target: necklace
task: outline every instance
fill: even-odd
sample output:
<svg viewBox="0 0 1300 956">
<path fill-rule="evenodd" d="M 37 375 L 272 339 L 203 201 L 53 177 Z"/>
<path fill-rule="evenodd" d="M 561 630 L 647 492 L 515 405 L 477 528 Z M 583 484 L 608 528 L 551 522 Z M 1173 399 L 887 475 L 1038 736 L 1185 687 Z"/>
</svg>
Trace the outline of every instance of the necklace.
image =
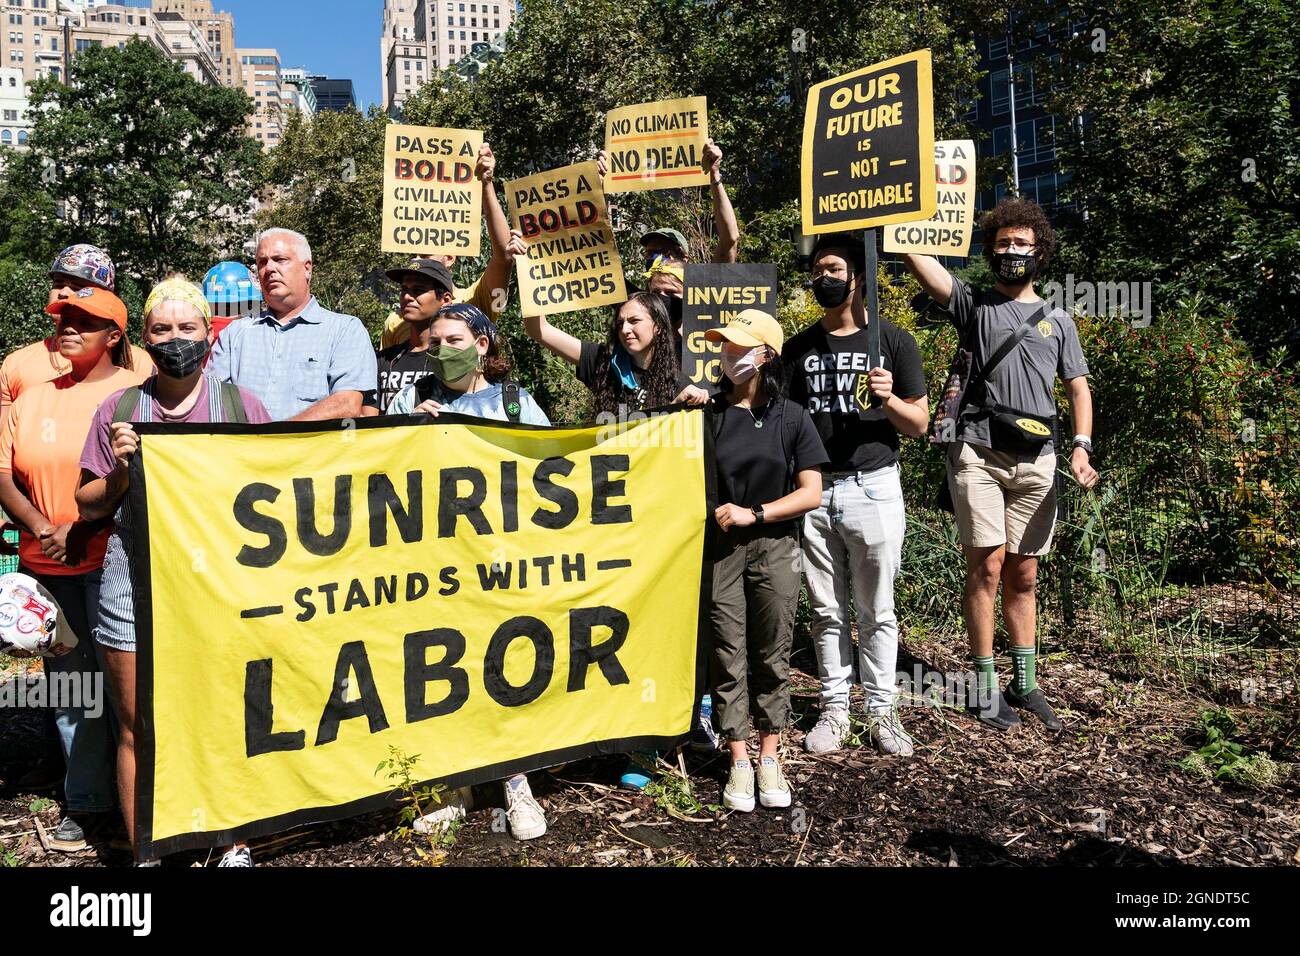
<svg viewBox="0 0 1300 956">
<path fill-rule="evenodd" d="M 770 407 L 770 402 L 762 407 L 763 411 L 762 417 L 755 415 L 753 409 L 748 406 L 742 406 L 750 415 L 754 422 L 754 427 L 760 429 L 764 427 L 764 422 L 767 412 Z"/>
</svg>

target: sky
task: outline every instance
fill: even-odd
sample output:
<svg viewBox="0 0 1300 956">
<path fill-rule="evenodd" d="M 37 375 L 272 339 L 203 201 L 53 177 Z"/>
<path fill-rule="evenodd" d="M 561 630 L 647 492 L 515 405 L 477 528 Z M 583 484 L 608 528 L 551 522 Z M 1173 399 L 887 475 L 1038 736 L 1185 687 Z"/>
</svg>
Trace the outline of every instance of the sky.
<svg viewBox="0 0 1300 956">
<path fill-rule="evenodd" d="M 382 30 L 383 0 L 214 0 L 213 8 L 234 14 L 235 36 L 238 47 L 273 47 L 279 50 L 283 68 L 305 67 L 312 73 L 353 81 L 359 106 L 364 110 L 369 104 L 382 102 L 381 87 L 379 41 Z M 131 6 L 150 6 L 149 0 L 128 0 Z"/>
</svg>

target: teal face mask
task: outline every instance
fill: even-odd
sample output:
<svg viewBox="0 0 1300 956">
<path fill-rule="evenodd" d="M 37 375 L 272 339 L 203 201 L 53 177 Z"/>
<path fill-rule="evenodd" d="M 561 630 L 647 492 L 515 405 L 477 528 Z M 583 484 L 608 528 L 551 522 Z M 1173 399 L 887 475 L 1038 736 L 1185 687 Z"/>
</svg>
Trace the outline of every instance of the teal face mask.
<svg viewBox="0 0 1300 956">
<path fill-rule="evenodd" d="M 459 380 L 477 368 L 479 364 L 479 356 L 475 344 L 462 349 L 456 349 L 443 343 L 435 353 L 431 353 L 429 357 L 435 376 L 446 385 Z"/>
</svg>

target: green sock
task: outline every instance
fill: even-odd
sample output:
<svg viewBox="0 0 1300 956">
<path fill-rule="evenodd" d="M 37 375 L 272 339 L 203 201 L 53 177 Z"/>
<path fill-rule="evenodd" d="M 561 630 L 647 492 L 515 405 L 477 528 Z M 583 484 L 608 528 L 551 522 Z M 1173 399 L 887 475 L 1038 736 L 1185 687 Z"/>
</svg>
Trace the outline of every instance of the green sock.
<svg viewBox="0 0 1300 956">
<path fill-rule="evenodd" d="M 992 692 L 998 689 L 998 681 L 995 666 L 995 658 L 991 656 L 975 656 L 973 660 L 977 671 L 977 691 L 984 700 L 990 699 Z"/>
<path fill-rule="evenodd" d="M 1024 696 L 1037 688 L 1036 677 L 1036 653 L 1034 647 L 1027 647 L 1011 646 L 1010 653 L 1014 669 L 1013 688 L 1017 695 Z"/>
</svg>

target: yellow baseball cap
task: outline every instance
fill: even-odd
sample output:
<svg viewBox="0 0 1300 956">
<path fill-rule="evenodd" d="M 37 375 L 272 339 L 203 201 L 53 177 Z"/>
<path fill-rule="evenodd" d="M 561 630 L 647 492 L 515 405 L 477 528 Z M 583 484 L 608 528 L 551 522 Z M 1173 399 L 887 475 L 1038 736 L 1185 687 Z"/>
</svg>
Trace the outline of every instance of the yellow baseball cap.
<svg viewBox="0 0 1300 956">
<path fill-rule="evenodd" d="M 783 347 L 784 334 L 780 325 L 774 317 L 758 309 L 746 309 L 739 313 L 723 327 L 708 330 L 705 336 L 708 341 L 716 341 L 726 340 L 750 349 L 764 344 L 779 353 Z"/>
</svg>

